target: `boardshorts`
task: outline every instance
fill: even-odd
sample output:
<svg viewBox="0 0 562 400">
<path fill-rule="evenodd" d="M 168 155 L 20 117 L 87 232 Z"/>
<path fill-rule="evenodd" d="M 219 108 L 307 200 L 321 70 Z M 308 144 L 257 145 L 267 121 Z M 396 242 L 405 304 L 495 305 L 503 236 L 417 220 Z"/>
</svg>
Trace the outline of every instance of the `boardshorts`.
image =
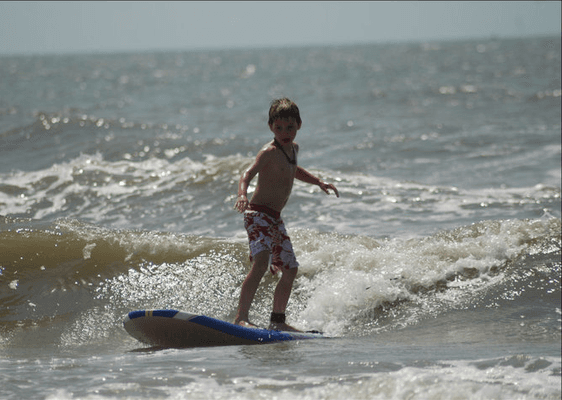
<svg viewBox="0 0 562 400">
<path fill-rule="evenodd" d="M 271 256 L 270 270 L 273 275 L 284 269 L 298 268 L 299 264 L 296 259 L 290 239 L 286 231 L 283 221 L 280 216 L 280 213 L 265 206 L 250 204 L 250 208 L 244 212 L 244 223 L 248 234 L 250 251 L 250 261 L 253 261 L 253 257 L 262 252 L 268 250 Z"/>
</svg>

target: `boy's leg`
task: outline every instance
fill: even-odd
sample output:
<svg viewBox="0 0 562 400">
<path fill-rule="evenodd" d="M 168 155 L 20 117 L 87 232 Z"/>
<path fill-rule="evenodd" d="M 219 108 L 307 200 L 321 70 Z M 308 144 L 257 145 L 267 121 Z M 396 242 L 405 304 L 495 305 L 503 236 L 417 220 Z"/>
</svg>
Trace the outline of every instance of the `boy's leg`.
<svg viewBox="0 0 562 400">
<path fill-rule="evenodd" d="M 235 324 L 244 325 L 251 325 L 249 322 L 249 310 L 260 282 L 264 275 L 268 267 L 269 261 L 269 251 L 262 251 L 253 257 L 253 265 L 242 286 L 237 313 L 234 322 Z"/>
<path fill-rule="evenodd" d="M 275 290 L 273 306 L 273 313 L 284 314 L 288 303 L 294 281 L 298 271 L 298 268 L 292 268 L 290 269 L 284 270 Z M 272 322 L 269 327 L 270 329 L 288 331 L 296 331 L 298 330 L 285 323 L 274 323 Z"/>
</svg>

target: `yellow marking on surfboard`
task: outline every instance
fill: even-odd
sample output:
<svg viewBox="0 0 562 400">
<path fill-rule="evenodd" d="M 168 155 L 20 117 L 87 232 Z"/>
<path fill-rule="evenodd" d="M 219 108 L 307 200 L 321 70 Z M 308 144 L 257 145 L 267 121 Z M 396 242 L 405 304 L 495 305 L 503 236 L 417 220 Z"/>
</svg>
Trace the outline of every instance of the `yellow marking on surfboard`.
<svg viewBox="0 0 562 400">
<path fill-rule="evenodd" d="M 152 317 L 152 315 L 153 311 L 151 310 L 146 310 L 145 312 L 145 316 L 148 317 Z"/>
</svg>

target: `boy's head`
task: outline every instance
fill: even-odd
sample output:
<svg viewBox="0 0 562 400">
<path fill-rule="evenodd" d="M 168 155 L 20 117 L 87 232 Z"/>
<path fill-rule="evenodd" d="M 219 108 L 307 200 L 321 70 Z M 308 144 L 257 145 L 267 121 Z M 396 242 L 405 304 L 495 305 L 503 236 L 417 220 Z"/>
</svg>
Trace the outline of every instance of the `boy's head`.
<svg viewBox="0 0 562 400">
<path fill-rule="evenodd" d="M 271 126 L 276 119 L 281 119 L 294 118 L 295 122 L 300 126 L 302 123 L 299 110 L 297 106 L 294 102 L 287 98 L 275 99 L 271 104 L 269 112 L 269 119 L 268 124 Z"/>
</svg>

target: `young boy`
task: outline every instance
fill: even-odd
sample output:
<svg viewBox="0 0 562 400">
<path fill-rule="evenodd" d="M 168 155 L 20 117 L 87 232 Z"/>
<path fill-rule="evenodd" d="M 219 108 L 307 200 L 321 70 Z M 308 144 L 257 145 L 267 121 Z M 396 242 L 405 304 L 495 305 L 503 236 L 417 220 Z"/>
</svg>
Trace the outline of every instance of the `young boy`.
<svg viewBox="0 0 562 400">
<path fill-rule="evenodd" d="M 240 213 L 244 213 L 244 220 L 249 239 L 252 267 L 242 286 L 238 309 L 234 323 L 248 327 L 256 327 L 249 320 L 249 310 L 258 286 L 268 267 L 270 254 L 272 258 L 270 269 L 273 274 L 282 270 L 282 275 L 275 289 L 273 307 L 269 329 L 280 330 L 297 330 L 285 323 L 285 311 L 299 266 L 280 214 L 290 195 L 295 178 L 304 182 L 317 185 L 328 195 L 331 189 L 339 198 L 339 193 L 334 185 L 327 184 L 297 165 L 297 157 L 299 146 L 294 142 L 297 132 L 301 127 L 302 123 L 297 104 L 286 98 L 273 101 L 270 108 L 268 125 L 274 136 L 274 140 L 265 145 L 258 154 L 254 162 L 242 176 L 239 182 L 238 195 L 235 207 Z M 247 190 L 251 180 L 258 174 L 258 183 L 250 203 L 247 198 Z"/>
</svg>

